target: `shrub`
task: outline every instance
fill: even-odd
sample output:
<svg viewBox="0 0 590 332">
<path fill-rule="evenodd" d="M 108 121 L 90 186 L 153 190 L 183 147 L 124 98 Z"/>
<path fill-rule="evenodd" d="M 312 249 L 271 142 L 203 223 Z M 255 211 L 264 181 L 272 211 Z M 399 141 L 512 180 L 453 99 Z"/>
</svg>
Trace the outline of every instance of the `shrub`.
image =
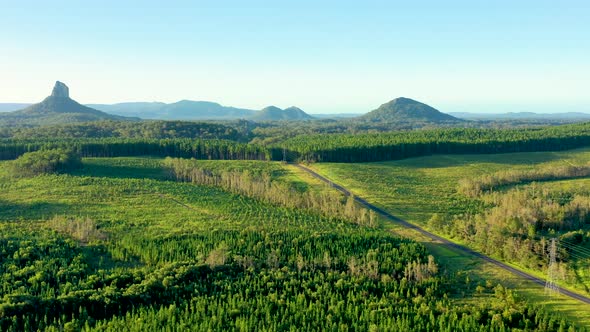
<svg viewBox="0 0 590 332">
<path fill-rule="evenodd" d="M 8 164 L 10 174 L 16 177 L 31 177 L 44 174 L 63 172 L 75 169 L 80 168 L 82 164 L 80 156 L 71 150 L 61 149 L 52 149 L 50 150 L 42 150 L 26 153 Z"/>
</svg>

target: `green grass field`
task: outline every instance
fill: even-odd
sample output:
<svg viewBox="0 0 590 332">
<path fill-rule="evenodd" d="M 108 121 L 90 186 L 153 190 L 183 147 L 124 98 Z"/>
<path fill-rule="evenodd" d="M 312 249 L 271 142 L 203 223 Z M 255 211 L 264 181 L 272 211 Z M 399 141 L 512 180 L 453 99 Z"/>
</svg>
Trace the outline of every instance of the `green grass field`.
<svg viewBox="0 0 590 332">
<path fill-rule="evenodd" d="M 481 208 L 481 204 L 458 194 L 456 190 L 458 180 L 467 177 L 474 177 L 508 169 L 530 169 L 542 166 L 555 165 L 582 165 L 590 162 L 590 149 L 581 149 L 572 151 L 558 152 L 517 153 L 490 155 L 441 155 L 406 159 L 399 161 L 351 164 L 339 163 L 319 163 L 311 165 L 315 170 L 372 202 L 409 221 L 423 225 L 434 213 L 455 214 L 477 211 Z"/>
</svg>

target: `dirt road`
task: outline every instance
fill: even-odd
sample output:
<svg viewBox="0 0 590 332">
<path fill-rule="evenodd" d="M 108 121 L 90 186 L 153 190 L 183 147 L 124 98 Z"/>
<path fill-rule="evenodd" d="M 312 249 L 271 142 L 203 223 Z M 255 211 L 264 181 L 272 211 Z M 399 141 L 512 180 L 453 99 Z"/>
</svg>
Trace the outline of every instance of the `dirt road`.
<svg viewBox="0 0 590 332">
<path fill-rule="evenodd" d="M 390 213 L 368 202 L 364 199 L 354 195 L 355 200 L 366 207 L 378 213 L 384 217 L 397 223 L 403 226 L 414 230 L 428 237 L 441 244 L 467 253 L 493 264 L 522 278 L 529 280 L 544 287 L 546 281 L 510 266 L 483 254 L 461 245 L 452 242 L 425 230 L 400 218 L 390 214 Z M 312 176 L 330 185 L 347 196 L 351 195 L 350 191 L 342 186 L 335 183 L 325 177 L 306 167 L 300 164 L 292 164 L 295 166 L 308 173 Z M 590 298 L 570 291 L 564 288 L 558 287 L 560 293 L 590 305 Z"/>
</svg>

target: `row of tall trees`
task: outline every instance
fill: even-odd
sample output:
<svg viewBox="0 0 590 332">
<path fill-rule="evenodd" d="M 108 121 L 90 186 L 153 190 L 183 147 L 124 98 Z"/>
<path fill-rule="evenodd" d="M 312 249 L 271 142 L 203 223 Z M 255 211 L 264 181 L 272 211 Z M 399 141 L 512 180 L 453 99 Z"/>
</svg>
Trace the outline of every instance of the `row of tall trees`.
<svg viewBox="0 0 590 332">
<path fill-rule="evenodd" d="M 567 179 L 586 177 L 590 176 L 590 165 L 586 166 L 579 166 L 569 165 L 567 166 L 553 166 L 540 169 L 522 170 L 509 170 L 501 171 L 491 174 L 483 175 L 476 178 L 467 178 L 459 180 L 458 188 L 458 192 L 470 197 L 476 197 L 480 195 L 485 191 L 490 191 L 498 187 L 536 181 L 545 181 Z"/>
<path fill-rule="evenodd" d="M 78 153 L 83 157 L 110 157 L 147 155 L 220 160 L 270 160 L 270 151 L 265 147 L 225 140 L 177 139 L 128 139 L 106 138 L 104 139 L 77 139 L 43 140 L 0 140 L 0 160 L 14 159 L 25 153 L 45 149 L 68 148 Z"/>
<path fill-rule="evenodd" d="M 200 185 L 210 185 L 217 186 L 229 191 L 288 207 L 316 210 L 328 216 L 335 216 L 353 221 L 361 225 L 373 227 L 377 224 L 376 214 L 372 211 L 361 207 L 355 203 L 354 198 L 350 196 L 346 198 L 334 191 L 322 191 L 318 192 L 310 190 L 300 191 L 293 188 L 290 183 L 276 181 L 270 173 L 255 174 L 246 170 L 221 171 L 213 168 L 205 168 L 199 165 L 196 159 L 166 158 L 164 162 L 172 177 L 178 180 L 191 182 Z"/>
</svg>

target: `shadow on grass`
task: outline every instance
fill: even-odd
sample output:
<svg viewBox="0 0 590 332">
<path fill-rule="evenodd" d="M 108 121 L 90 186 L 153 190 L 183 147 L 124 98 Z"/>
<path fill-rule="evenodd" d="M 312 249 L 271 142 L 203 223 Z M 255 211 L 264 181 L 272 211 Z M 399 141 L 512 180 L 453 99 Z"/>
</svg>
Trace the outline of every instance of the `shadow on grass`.
<svg viewBox="0 0 590 332">
<path fill-rule="evenodd" d="M 91 269 L 95 271 L 101 270 L 112 270 L 118 268 L 137 268 L 143 265 L 138 257 L 134 256 L 130 257 L 126 260 L 115 259 L 109 251 L 106 245 L 102 244 L 94 244 L 87 246 L 81 246 L 80 249 L 86 258 L 86 261 Z"/>
<path fill-rule="evenodd" d="M 436 154 L 427 156 L 411 158 L 389 162 L 376 162 L 385 164 L 394 163 L 400 167 L 410 167 L 441 168 L 459 166 L 477 163 L 489 163 L 507 165 L 528 165 L 562 160 L 569 154 L 576 152 L 588 152 L 589 148 L 560 151 L 530 152 L 519 152 L 509 153 L 487 154 Z"/>
<path fill-rule="evenodd" d="M 110 164 L 93 160 L 87 161 L 85 159 L 83 168 L 72 172 L 69 174 L 76 176 L 84 176 L 101 177 L 116 178 L 147 179 L 168 180 L 169 178 L 164 168 L 145 165 L 124 165 Z"/>
<path fill-rule="evenodd" d="M 68 204 L 49 202 L 18 203 L 2 200 L 0 200 L 0 221 L 31 220 L 47 219 L 57 214 L 64 214 L 71 210 L 72 204 Z"/>
</svg>

